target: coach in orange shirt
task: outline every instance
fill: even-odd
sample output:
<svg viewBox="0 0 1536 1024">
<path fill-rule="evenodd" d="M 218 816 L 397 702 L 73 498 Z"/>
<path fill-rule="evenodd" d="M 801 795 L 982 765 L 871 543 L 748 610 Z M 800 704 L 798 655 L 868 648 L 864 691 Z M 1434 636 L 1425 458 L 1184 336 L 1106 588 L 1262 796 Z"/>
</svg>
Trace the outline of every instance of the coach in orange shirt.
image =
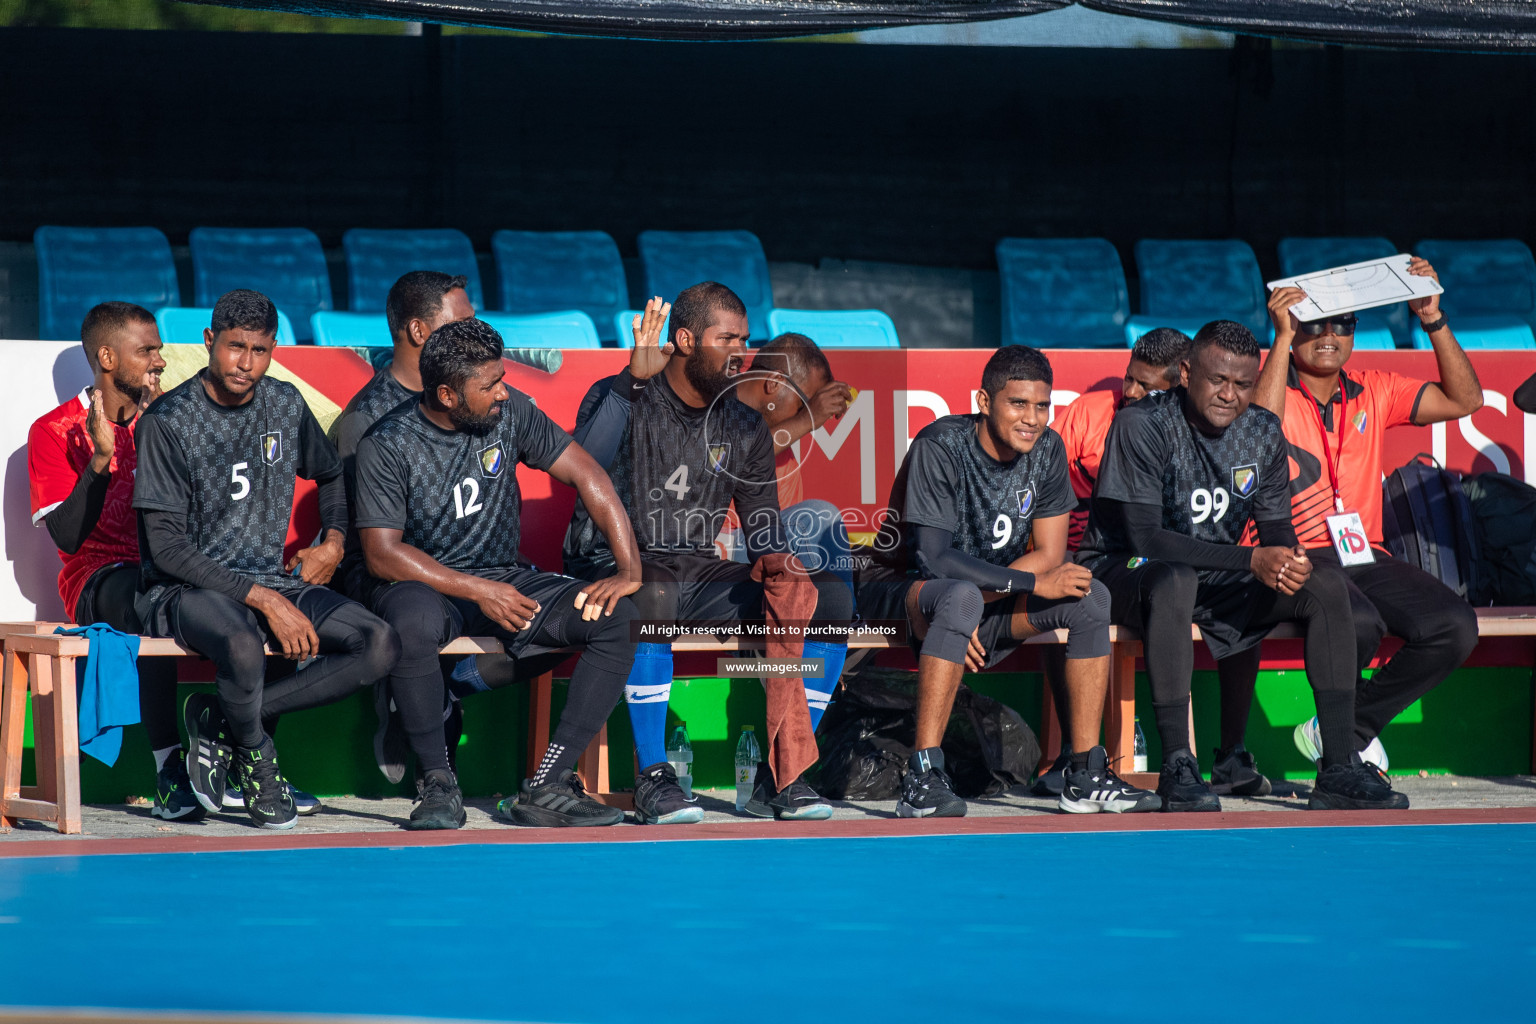
<svg viewBox="0 0 1536 1024">
<path fill-rule="evenodd" d="M 1296 469 L 1291 484 L 1293 523 L 1298 539 L 1315 562 L 1342 563 L 1352 583 L 1373 605 L 1384 629 L 1405 640 L 1402 648 L 1368 680 L 1359 681 L 1355 705 L 1356 748 L 1384 770 L 1387 762 L 1377 737 L 1391 720 L 1460 666 L 1477 642 L 1477 621 L 1471 606 L 1433 576 L 1386 553 L 1382 532 L 1382 453 L 1385 430 L 1402 424 L 1426 425 L 1467 416 L 1482 406 L 1482 391 L 1475 372 L 1433 295 L 1408 302 L 1433 346 L 1441 379 L 1432 383 L 1378 370 L 1344 370 L 1352 352 L 1356 319 L 1353 314 L 1306 322 L 1298 321 L 1289 308 L 1307 297 L 1300 288 L 1281 288 L 1273 292 L 1268 305 L 1277 334 L 1255 389 L 1254 401 L 1280 416 Z M 1296 728 L 1297 747 L 1316 760 L 1322 752 L 1315 719 Z M 1439 279 L 1427 260 L 1414 258 L 1409 273 Z M 1361 601 L 1354 600 L 1355 615 L 1361 615 Z"/>
</svg>

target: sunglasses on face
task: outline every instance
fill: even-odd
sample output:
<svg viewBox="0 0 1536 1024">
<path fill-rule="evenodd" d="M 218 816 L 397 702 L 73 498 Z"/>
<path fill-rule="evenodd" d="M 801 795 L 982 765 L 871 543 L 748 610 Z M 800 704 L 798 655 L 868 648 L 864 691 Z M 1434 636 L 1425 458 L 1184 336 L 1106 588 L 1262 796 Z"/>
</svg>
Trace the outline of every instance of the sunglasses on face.
<svg viewBox="0 0 1536 1024">
<path fill-rule="evenodd" d="M 1330 332 L 1336 336 L 1352 336 L 1355 332 L 1357 321 L 1357 317 L 1334 318 L 1312 321 L 1303 321 L 1299 323 L 1298 329 L 1301 334 L 1314 337 L 1323 335 Z"/>
</svg>

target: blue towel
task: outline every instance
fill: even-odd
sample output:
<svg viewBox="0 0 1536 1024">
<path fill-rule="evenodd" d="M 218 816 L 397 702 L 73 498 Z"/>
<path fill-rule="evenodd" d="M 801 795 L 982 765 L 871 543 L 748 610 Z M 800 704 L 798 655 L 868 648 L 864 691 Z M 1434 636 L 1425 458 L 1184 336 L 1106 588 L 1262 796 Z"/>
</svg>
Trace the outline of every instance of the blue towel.
<svg viewBox="0 0 1536 1024">
<path fill-rule="evenodd" d="M 79 692 L 79 731 L 81 751 L 110 766 L 114 765 L 120 753 L 123 727 L 140 722 L 138 669 L 136 663 L 141 638 L 100 623 L 76 628 L 57 627 L 55 633 L 72 636 L 87 636 L 90 644 L 85 670 L 77 681 Z"/>
</svg>

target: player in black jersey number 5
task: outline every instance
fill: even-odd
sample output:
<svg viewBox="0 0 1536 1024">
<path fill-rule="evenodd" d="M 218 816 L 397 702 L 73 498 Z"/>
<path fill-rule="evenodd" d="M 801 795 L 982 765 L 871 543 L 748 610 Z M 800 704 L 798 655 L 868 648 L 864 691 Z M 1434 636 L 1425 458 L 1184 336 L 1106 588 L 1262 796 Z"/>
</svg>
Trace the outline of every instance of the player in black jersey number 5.
<svg viewBox="0 0 1536 1024">
<path fill-rule="evenodd" d="M 492 633 L 500 638 L 519 675 L 538 675 L 570 646 L 584 651 L 571 675 L 568 701 L 539 767 L 517 796 L 498 805 L 498 815 L 514 824 L 534 826 L 606 825 L 622 820 L 622 812 L 586 797 L 574 771 L 575 762 L 618 702 L 634 659 L 631 594 L 640 587 L 640 562 L 630 523 L 607 476 L 592 458 L 521 393 L 503 383 L 502 339 L 492 327 L 476 318 L 437 327 L 420 353 L 421 400 L 398 407 L 373 425 L 358 444 L 355 469 L 356 519 L 368 572 L 380 582 L 370 604 L 401 634 L 402 654 L 390 683 L 396 694 L 444 692 L 437 652 L 441 645 L 465 633 Z M 519 461 L 575 488 L 615 553 L 614 573 L 592 583 L 534 569 L 519 557 L 521 495 L 515 473 Z M 427 770 L 414 820 L 431 818 L 439 828 L 463 824 L 462 798 L 449 771 Z"/>
<path fill-rule="evenodd" d="M 237 289 L 218 300 L 206 336 L 209 366 L 153 403 L 139 421 L 134 506 L 138 509 L 143 583 L 139 614 L 152 635 L 174 638 L 214 661 L 218 700 L 195 694 L 186 703 L 192 789 L 205 810 L 221 811 L 232 760 L 248 813 L 262 828 L 291 828 L 297 820 L 292 791 L 279 772 L 270 729 L 280 714 L 331 703 L 388 673 L 400 649 L 395 632 L 365 608 L 325 587 L 340 560 L 348 522 L 341 462 L 295 386 L 265 377 L 272 358 L 278 313 L 270 300 L 256 292 Z M 322 540 L 284 562 L 296 476 L 318 481 Z M 302 667 L 281 680 L 264 685 L 266 642 Z"/>
</svg>

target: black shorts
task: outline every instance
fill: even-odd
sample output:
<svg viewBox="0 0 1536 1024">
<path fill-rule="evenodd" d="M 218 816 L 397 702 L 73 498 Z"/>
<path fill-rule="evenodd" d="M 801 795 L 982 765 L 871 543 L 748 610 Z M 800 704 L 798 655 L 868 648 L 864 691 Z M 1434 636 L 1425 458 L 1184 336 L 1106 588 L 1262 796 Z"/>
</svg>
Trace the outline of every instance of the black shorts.
<svg viewBox="0 0 1536 1024">
<path fill-rule="evenodd" d="M 182 596 L 196 588 L 188 584 L 161 584 L 138 596 L 135 603 L 147 635 L 174 639 L 185 647 L 192 647 L 181 634 L 179 626 L 179 609 Z M 302 583 L 293 588 L 287 588 L 279 592 L 317 627 L 339 608 L 356 602 L 325 586 Z M 255 618 L 270 649 L 281 651 L 281 646 L 263 615 L 257 614 Z"/>
<path fill-rule="evenodd" d="M 555 653 L 571 646 L 564 627 L 571 615 L 579 617 L 582 613 L 574 607 L 576 592 L 588 584 L 572 577 L 521 566 L 515 568 L 477 572 L 471 575 L 511 585 L 541 606 L 526 628 L 513 632 L 490 619 L 474 601 L 441 595 L 419 581 L 389 583 L 375 579 L 365 589 L 368 600 L 363 602 L 376 614 L 389 618 L 384 609 L 394 588 L 409 587 L 423 595 L 434 596 L 447 621 L 446 642 L 462 636 L 494 636 L 501 642 L 508 657 L 522 659 Z"/>
<path fill-rule="evenodd" d="M 1271 630 L 1273 622 L 1264 621 L 1252 622 L 1253 612 L 1272 607 L 1275 592 L 1246 571 L 1216 570 L 1195 570 L 1199 581 L 1191 621 L 1198 626 L 1213 658 L 1221 659 L 1248 649 L 1261 641 Z M 1157 563 L 1149 560 L 1131 567 L 1132 556 L 1106 560 L 1092 570 L 1111 592 L 1111 623 L 1142 630 L 1146 621 L 1145 596 L 1142 581 L 1147 569 Z"/>
</svg>

